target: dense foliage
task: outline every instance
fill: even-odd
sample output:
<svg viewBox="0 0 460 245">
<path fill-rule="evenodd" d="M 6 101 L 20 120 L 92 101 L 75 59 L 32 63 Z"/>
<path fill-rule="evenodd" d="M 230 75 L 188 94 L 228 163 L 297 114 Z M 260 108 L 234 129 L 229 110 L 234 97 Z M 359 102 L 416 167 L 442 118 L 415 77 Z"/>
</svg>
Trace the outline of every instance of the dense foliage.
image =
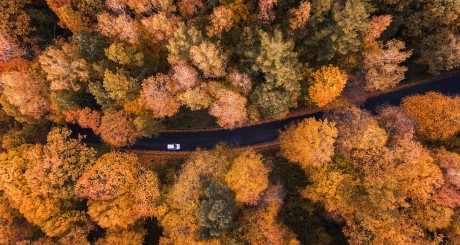
<svg viewBox="0 0 460 245">
<path fill-rule="evenodd" d="M 111 145 L 120 146 L 132 144 L 138 136 L 150 137 L 163 128 L 161 121 L 188 110 L 206 112 L 220 127 L 231 128 L 265 119 L 282 118 L 292 109 L 303 107 L 325 106 L 341 95 L 349 79 L 359 77 L 359 87 L 369 91 L 390 89 L 405 79 L 405 73 L 440 72 L 458 67 L 460 52 L 458 29 L 458 4 L 439 0 L 414 1 L 348 0 L 319 1 L 231 0 L 208 1 L 196 0 L 169 1 L 97 0 L 58 0 L 20 1 L 4 0 L 0 6 L 0 79 L 2 95 L 0 102 L 6 112 L 20 122 L 33 123 L 43 120 L 61 124 L 67 121 L 92 129 Z M 109 135 L 104 122 L 120 119 L 127 131 Z M 66 117 L 82 110 L 91 110 L 90 122 L 80 117 Z M 96 113 L 100 115 L 105 126 L 98 128 L 101 119 L 95 118 Z"/>
<path fill-rule="evenodd" d="M 0 244 L 323 244 L 334 243 L 369 244 L 460 244 L 460 98 L 432 92 L 405 98 L 400 106 L 383 107 L 373 114 L 350 104 L 371 93 L 384 92 L 422 76 L 448 71 L 460 67 L 460 4 L 457 0 L 0 0 Z M 130 152 L 127 148 L 143 137 L 152 137 L 175 124 L 182 128 L 211 125 L 230 129 L 266 120 L 281 119 L 293 111 L 328 109 L 323 118 L 310 118 L 289 126 L 280 134 L 279 145 L 270 150 L 234 149 L 222 145 L 166 160 L 159 156 Z M 88 145 L 69 127 L 90 130 L 105 143 L 98 145 Z"/>
</svg>

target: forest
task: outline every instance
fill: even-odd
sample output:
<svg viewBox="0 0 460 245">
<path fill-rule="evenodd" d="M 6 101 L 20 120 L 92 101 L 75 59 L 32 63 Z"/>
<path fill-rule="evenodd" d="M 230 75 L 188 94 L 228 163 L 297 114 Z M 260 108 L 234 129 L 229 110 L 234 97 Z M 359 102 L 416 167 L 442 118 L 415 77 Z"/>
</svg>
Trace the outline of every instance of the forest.
<svg viewBox="0 0 460 245">
<path fill-rule="evenodd" d="M 460 66 L 460 0 L 0 0 L 0 244 L 39 245 L 62 244 L 130 245 L 145 244 L 179 245 L 200 244 L 314 245 L 325 244 L 427 244 L 460 244 L 460 95 L 431 92 L 404 97 L 400 105 L 381 105 L 374 111 L 367 111 L 361 106 L 365 98 L 410 86 L 445 75 L 457 74 Z M 161 154 L 135 151 L 131 149 L 140 138 L 156 138 L 164 130 L 231 129 L 283 119 L 291 115 L 317 110 L 325 112 L 321 118 L 310 118 L 291 124 L 279 133 L 279 140 L 268 147 L 232 147 L 224 143 L 185 154 Z M 89 143 L 75 128 L 89 130 L 102 140 L 101 144 Z"/>
</svg>

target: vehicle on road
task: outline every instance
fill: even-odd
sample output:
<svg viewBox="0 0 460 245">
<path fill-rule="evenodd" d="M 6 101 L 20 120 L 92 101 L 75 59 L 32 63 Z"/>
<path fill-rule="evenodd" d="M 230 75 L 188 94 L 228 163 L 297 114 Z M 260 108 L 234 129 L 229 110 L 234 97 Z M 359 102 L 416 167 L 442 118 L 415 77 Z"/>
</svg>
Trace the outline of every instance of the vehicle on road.
<svg viewBox="0 0 460 245">
<path fill-rule="evenodd" d="M 168 144 L 167 147 L 168 150 L 180 150 L 180 144 Z"/>
<path fill-rule="evenodd" d="M 196 149 L 211 149 L 216 145 L 222 143 L 230 146 L 243 147 L 255 145 L 261 145 L 267 143 L 276 142 L 279 136 L 279 132 L 291 124 L 310 117 L 321 119 L 325 111 L 309 111 L 311 112 L 275 121 L 269 121 L 244 127 L 236 128 L 230 131 L 226 129 L 197 131 L 169 132 L 162 132 L 158 137 L 138 139 L 130 149 L 148 150 L 157 151 L 165 151 L 165 142 L 188 142 L 186 145 L 172 144 L 172 148 L 166 150 L 171 151 L 193 151 Z M 408 87 L 404 87 L 398 90 L 378 95 L 369 98 L 362 104 L 362 108 L 372 112 L 377 113 L 381 105 L 400 105 L 403 98 L 409 96 L 417 94 L 422 94 L 433 91 L 448 95 L 456 95 L 460 94 L 460 74 L 430 82 L 418 84 Z M 74 125 L 69 125 L 75 133 L 86 135 L 85 142 L 93 144 L 101 144 L 100 137 L 94 134 L 92 130 L 83 129 Z M 178 145 L 177 150 L 175 145 Z"/>
</svg>

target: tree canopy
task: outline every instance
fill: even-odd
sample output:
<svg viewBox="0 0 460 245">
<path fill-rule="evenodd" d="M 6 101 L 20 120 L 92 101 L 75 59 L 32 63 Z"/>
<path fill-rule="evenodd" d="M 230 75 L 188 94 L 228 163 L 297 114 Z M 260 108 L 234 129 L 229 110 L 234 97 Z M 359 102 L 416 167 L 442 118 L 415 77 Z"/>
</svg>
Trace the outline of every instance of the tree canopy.
<svg viewBox="0 0 460 245">
<path fill-rule="evenodd" d="M 427 88 L 438 89 L 437 74 L 454 74 L 460 66 L 460 0 L 0 0 L 0 244 L 159 244 L 164 245 L 187 244 L 289 244 L 460 244 L 460 99 L 453 89 L 444 94 L 436 92 L 416 93 Z M 217 134 L 230 136 L 228 142 L 190 152 L 154 152 L 143 150 L 145 141 L 164 146 L 178 142 L 143 138 L 152 138 L 183 130 L 193 137 L 195 130 L 203 130 L 207 140 L 214 143 Z M 239 132 L 262 128 L 256 140 L 272 139 L 264 144 L 243 146 L 239 140 L 252 137 Z M 377 96 L 377 101 L 389 101 L 376 107 L 373 98 Z M 181 148 L 188 150 L 193 144 L 187 141 Z M 400 100 L 395 98 L 406 93 L 414 94 Z M 395 91 L 389 98 L 383 94 Z"/>
</svg>

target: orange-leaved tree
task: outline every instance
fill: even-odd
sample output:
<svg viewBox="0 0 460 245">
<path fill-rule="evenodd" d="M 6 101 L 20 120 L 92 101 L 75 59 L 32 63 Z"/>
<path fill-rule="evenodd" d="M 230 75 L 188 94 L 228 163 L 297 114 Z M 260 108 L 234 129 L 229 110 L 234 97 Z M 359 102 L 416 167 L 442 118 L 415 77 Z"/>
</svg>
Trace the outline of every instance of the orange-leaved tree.
<svg viewBox="0 0 460 245">
<path fill-rule="evenodd" d="M 63 90 L 70 90 L 77 91 L 82 89 L 84 83 L 88 82 L 89 76 L 89 66 L 85 59 L 80 56 L 77 46 L 67 43 L 66 43 L 61 46 L 51 46 L 39 56 L 38 60 L 42 68 L 47 73 L 47 80 L 51 81 L 50 89 L 54 91 Z"/>
<path fill-rule="evenodd" d="M 14 71 L 0 75 L 0 83 L 3 89 L 3 94 L 0 101 L 3 107 L 7 112 L 21 121 L 22 116 L 27 118 L 38 119 L 42 118 L 46 113 L 50 111 L 50 104 L 48 96 L 49 92 L 46 82 L 39 77 L 35 77 L 27 72 L 16 72 Z M 19 111 L 18 115 L 14 114 L 14 111 Z M 11 112 L 8 108 L 12 108 Z"/>
<path fill-rule="evenodd" d="M 220 6 L 220 7 L 215 8 L 210 16 L 211 25 L 207 27 L 208 36 L 216 36 L 220 38 L 223 32 L 229 31 L 232 28 L 233 24 L 233 11 L 229 8 L 224 6 Z"/>
<path fill-rule="evenodd" d="M 402 106 L 408 115 L 415 120 L 416 124 L 415 130 L 418 135 L 426 139 L 433 140 L 444 140 L 451 137 L 460 132 L 460 97 L 450 97 L 434 92 L 430 92 L 424 95 L 416 95 L 404 98 L 402 104 Z"/>
<path fill-rule="evenodd" d="M 281 152 L 286 158 L 301 165 L 304 169 L 308 169 L 310 167 L 319 167 L 331 161 L 331 158 L 334 152 L 334 144 L 338 135 L 338 131 L 335 126 L 335 123 L 327 120 L 320 120 L 318 121 L 313 118 L 309 118 L 296 125 L 292 125 L 285 131 L 281 133 L 280 138 Z"/>
<path fill-rule="evenodd" d="M 138 160 L 136 156 L 132 154 L 126 154 L 119 152 L 111 152 L 106 154 L 105 154 L 98 159 L 95 165 L 81 176 L 75 186 L 75 193 L 81 197 L 92 200 L 111 200 L 127 192 L 134 182 L 138 172 L 139 171 Z"/>
<path fill-rule="evenodd" d="M 173 94 L 176 89 L 172 80 L 171 76 L 162 74 L 158 74 L 156 75 L 145 79 L 142 83 L 141 99 L 144 103 L 145 107 L 153 112 L 153 116 L 157 118 L 162 118 L 174 115 L 179 109 L 179 104 Z"/>
<path fill-rule="evenodd" d="M 292 17 L 289 19 L 290 27 L 293 30 L 301 29 L 305 27 L 307 23 L 310 16 L 311 7 L 311 3 L 307 1 L 302 1 L 299 7 L 291 9 L 291 13 Z"/>
<path fill-rule="evenodd" d="M 103 141 L 111 145 L 116 147 L 120 147 L 134 144 L 139 135 L 135 128 L 133 120 L 123 111 L 111 111 L 107 110 L 102 117 L 100 127 L 98 131 Z"/>
<path fill-rule="evenodd" d="M 386 131 L 379 126 L 377 122 L 369 113 L 354 106 L 347 108 L 342 108 L 333 112 L 330 119 L 337 123 L 338 135 L 336 147 L 336 152 L 356 159 L 367 156 L 375 151 L 379 151 L 386 143 L 388 138 Z"/>
<path fill-rule="evenodd" d="M 88 218 L 78 203 L 78 198 L 73 191 L 74 184 L 81 174 L 92 165 L 95 153 L 93 149 L 81 144 L 79 139 L 70 139 L 70 129 L 53 128 L 49 134 L 47 145 L 23 145 L 0 155 L 0 173 L 4 178 L 0 178 L 0 188 L 11 206 L 16 209 L 29 221 L 41 229 L 49 237 L 60 237 L 68 233 L 72 227 L 88 224 Z"/>
<path fill-rule="evenodd" d="M 249 205 L 256 205 L 259 200 L 262 193 L 268 186 L 268 175 L 269 171 L 263 162 L 262 156 L 251 150 L 247 150 L 239 155 L 235 160 L 230 170 L 226 176 L 226 181 L 230 189 L 232 189 L 236 194 L 236 201 L 245 203 Z"/>
<path fill-rule="evenodd" d="M 324 106 L 339 96 L 344 88 L 348 78 L 347 74 L 343 71 L 342 71 L 337 67 L 331 65 L 327 66 L 324 66 L 320 69 L 310 74 L 308 81 L 309 86 L 308 89 L 308 95 L 306 99 L 308 101 L 310 101 L 320 107 Z"/>
</svg>

